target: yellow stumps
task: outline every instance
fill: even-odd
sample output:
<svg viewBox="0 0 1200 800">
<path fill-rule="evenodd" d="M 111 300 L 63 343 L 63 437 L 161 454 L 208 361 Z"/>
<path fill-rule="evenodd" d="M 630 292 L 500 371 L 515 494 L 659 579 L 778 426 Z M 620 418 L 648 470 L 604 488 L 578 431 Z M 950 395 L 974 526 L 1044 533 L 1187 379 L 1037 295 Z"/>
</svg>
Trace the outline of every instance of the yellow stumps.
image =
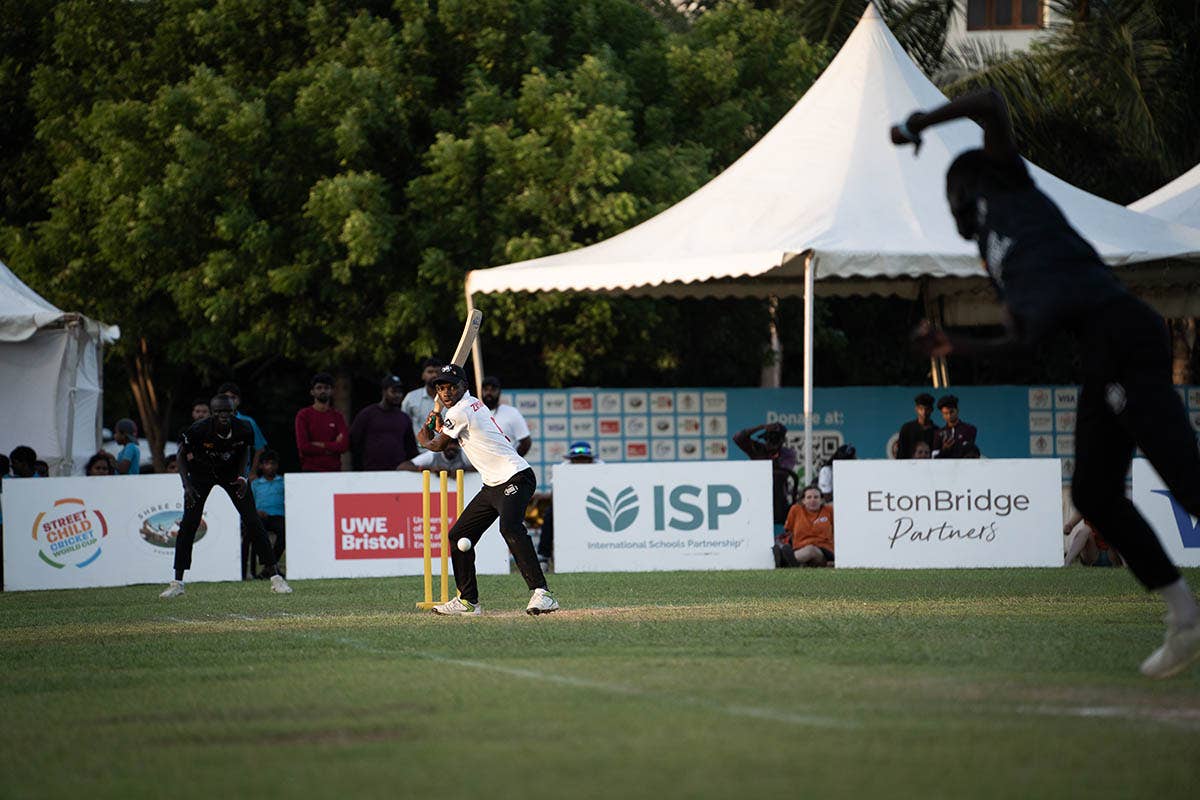
<svg viewBox="0 0 1200 800">
<path fill-rule="evenodd" d="M 441 603 L 448 602 L 449 549 L 448 488 L 448 474 L 444 470 L 439 473 L 440 481 L 440 547 L 441 569 Z"/>
<path fill-rule="evenodd" d="M 417 607 L 427 609 L 431 608 L 434 604 L 432 600 L 431 536 L 431 499 L 430 495 L 431 483 L 431 472 L 425 469 L 422 473 L 422 529 L 424 573 L 424 602 L 418 602 Z"/>
<path fill-rule="evenodd" d="M 424 581 L 424 600 L 416 604 L 417 608 L 430 609 L 435 605 L 433 597 L 432 562 L 431 470 L 424 470 L 422 474 L 422 521 Z M 443 469 L 439 474 L 440 552 L 441 580 L 440 595 L 442 603 L 448 602 L 450 577 L 449 558 L 450 553 L 449 548 L 454 545 L 450 540 L 449 499 L 449 474 Z M 464 473 L 460 468 L 455 475 L 456 505 L 456 519 L 461 516 L 464 505 L 463 490 Z"/>
</svg>

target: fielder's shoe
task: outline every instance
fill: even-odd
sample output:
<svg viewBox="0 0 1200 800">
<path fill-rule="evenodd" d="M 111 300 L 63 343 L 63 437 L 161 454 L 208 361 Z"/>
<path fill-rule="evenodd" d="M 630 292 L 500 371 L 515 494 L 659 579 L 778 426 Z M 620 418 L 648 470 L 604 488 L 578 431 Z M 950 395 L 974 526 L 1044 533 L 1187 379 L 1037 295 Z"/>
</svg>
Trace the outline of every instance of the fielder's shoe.
<svg viewBox="0 0 1200 800">
<path fill-rule="evenodd" d="M 1154 652 L 1141 664 L 1140 671 L 1146 677 L 1160 679 L 1171 677 L 1182 672 L 1200 659 L 1200 618 L 1188 626 L 1175 626 L 1168 617 L 1168 626 L 1163 645 Z"/>
<path fill-rule="evenodd" d="M 270 578 L 272 592 L 285 594 L 294 592 L 293 591 L 282 575 L 276 574 Z"/>
<path fill-rule="evenodd" d="M 557 601 L 550 595 L 546 589 L 539 588 L 534 590 L 525 612 L 530 615 L 536 615 L 550 613 L 559 609 L 560 607 Z"/>
<path fill-rule="evenodd" d="M 464 600 L 460 597 L 456 596 L 444 604 L 436 605 L 431 609 L 433 613 L 441 615 L 470 615 L 477 616 L 482 615 L 482 607 L 478 602 L 472 603 Z"/>
<path fill-rule="evenodd" d="M 172 580 L 166 589 L 159 594 L 160 598 L 168 599 L 177 597 L 185 594 L 184 582 L 177 580 Z"/>
</svg>

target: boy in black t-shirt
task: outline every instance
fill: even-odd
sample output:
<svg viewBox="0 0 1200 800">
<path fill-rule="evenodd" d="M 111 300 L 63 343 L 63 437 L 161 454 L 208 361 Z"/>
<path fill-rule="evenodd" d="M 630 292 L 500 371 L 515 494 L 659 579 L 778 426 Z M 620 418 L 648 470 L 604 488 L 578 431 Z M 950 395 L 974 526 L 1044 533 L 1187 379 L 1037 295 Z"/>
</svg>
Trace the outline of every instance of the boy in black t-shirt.
<svg viewBox="0 0 1200 800">
<path fill-rule="evenodd" d="M 916 112 L 890 131 L 893 143 L 920 146 L 923 129 L 967 116 L 984 127 L 983 148 L 966 151 L 954 159 L 946 175 L 947 200 L 961 236 L 975 240 L 1007 319 L 1007 336 L 986 341 L 944 332 L 923 321 L 913 338 L 930 355 L 994 353 L 1017 344 L 1033 344 L 1056 332 L 1073 331 L 1081 340 L 1084 372 L 1076 420 L 1076 463 L 1072 488 L 1074 505 L 1101 529 L 1145 587 L 1161 595 L 1168 608 L 1165 643 L 1140 665 L 1145 676 L 1166 679 L 1200 659 L 1200 606 L 1151 528 L 1124 493 L 1124 482 L 1135 447 L 1140 447 L 1179 503 L 1194 516 L 1200 515 L 1200 453 L 1180 398 L 1171 383 L 1171 353 L 1166 324 L 1154 310 L 1127 292 L 1093 248 L 1073 229 L 1053 201 L 1036 187 L 1015 146 L 1007 104 L 997 91 L 989 90 L 967 95 L 927 112 Z"/>
<path fill-rule="evenodd" d="M 291 593 L 291 589 L 277 569 L 277 563 L 267 535 L 258 516 L 245 474 L 254 451 L 254 432 L 249 424 L 234 417 L 233 405 L 229 398 L 219 394 L 211 402 L 212 416 L 195 423 L 181 434 L 177 461 L 185 495 L 185 510 L 176 541 L 174 565 L 175 577 L 159 597 L 172 598 L 184 594 L 183 574 L 191 565 L 192 549 L 207 497 L 214 487 L 220 486 L 227 494 L 241 517 L 242 525 L 250 531 L 258 558 L 266 567 L 263 574 L 271 576 L 271 590 L 278 593 Z"/>
</svg>

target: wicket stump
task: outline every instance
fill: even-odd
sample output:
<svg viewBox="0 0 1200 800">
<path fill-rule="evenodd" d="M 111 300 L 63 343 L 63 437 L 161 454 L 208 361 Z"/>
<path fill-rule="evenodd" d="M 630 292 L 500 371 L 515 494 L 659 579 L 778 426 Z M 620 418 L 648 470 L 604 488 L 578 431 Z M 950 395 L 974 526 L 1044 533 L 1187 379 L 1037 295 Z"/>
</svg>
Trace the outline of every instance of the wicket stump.
<svg viewBox="0 0 1200 800">
<path fill-rule="evenodd" d="M 422 475 L 422 503 L 423 525 L 422 529 L 424 578 L 424 601 L 416 604 L 418 608 L 427 610 L 436 605 L 433 599 L 431 500 L 431 470 L 423 470 Z M 449 601 L 449 547 L 453 545 L 449 542 L 448 495 L 448 472 L 442 469 L 439 473 L 440 525 L 439 532 L 440 538 L 441 604 Z M 455 472 L 456 506 L 456 520 L 461 516 L 464 504 L 463 487 L 464 471 L 460 469 Z"/>
</svg>

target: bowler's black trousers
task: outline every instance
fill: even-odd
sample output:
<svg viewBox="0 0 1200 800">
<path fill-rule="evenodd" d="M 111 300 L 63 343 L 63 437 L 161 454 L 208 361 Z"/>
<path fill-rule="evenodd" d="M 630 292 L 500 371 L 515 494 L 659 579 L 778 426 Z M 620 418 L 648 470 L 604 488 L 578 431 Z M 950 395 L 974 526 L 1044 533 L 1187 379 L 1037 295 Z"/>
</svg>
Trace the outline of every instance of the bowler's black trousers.
<svg viewBox="0 0 1200 800">
<path fill-rule="evenodd" d="M 243 529 L 249 531 L 253 541 L 255 553 L 261 563 L 267 566 L 265 573 L 269 575 L 275 574 L 277 561 L 271 547 L 269 539 L 256 510 L 252 492 L 247 484 L 242 498 L 237 497 L 237 478 L 230 482 L 210 482 L 192 477 L 192 485 L 198 494 L 194 498 L 185 492 L 185 508 L 176 542 L 174 565 L 175 570 L 186 570 L 191 567 L 193 546 L 197 529 L 201 520 L 205 503 L 211 491 L 218 486 L 224 490 L 239 513 Z"/>
<path fill-rule="evenodd" d="M 495 520 L 499 517 L 501 532 L 529 589 L 546 588 L 547 584 L 532 543 L 524 524 L 524 516 L 530 500 L 536 488 L 536 478 L 531 468 L 515 474 L 508 480 L 496 486 L 485 486 L 469 503 L 444 540 L 451 553 L 455 580 L 459 595 L 468 602 L 477 603 L 479 598 L 475 566 L 475 545 Z M 472 542 L 472 548 L 465 553 L 457 549 L 457 541 L 464 536 Z"/>
<path fill-rule="evenodd" d="M 1153 309 L 1129 295 L 1106 304 L 1082 329 L 1084 376 L 1077 412 L 1075 449 L 1076 459 L 1072 490 L 1075 507 L 1122 555 L 1139 581 L 1148 589 L 1158 589 L 1179 579 L 1179 572 L 1164 551 L 1158 537 L 1125 494 L 1125 480 L 1136 445 L 1140 448 L 1177 500 L 1191 515 L 1200 515 L 1200 453 L 1183 404 L 1171 382 L 1171 356 L 1169 332 L 1162 318 Z M 1162 535 L 1179 535 L 1174 529 Z"/>
</svg>

